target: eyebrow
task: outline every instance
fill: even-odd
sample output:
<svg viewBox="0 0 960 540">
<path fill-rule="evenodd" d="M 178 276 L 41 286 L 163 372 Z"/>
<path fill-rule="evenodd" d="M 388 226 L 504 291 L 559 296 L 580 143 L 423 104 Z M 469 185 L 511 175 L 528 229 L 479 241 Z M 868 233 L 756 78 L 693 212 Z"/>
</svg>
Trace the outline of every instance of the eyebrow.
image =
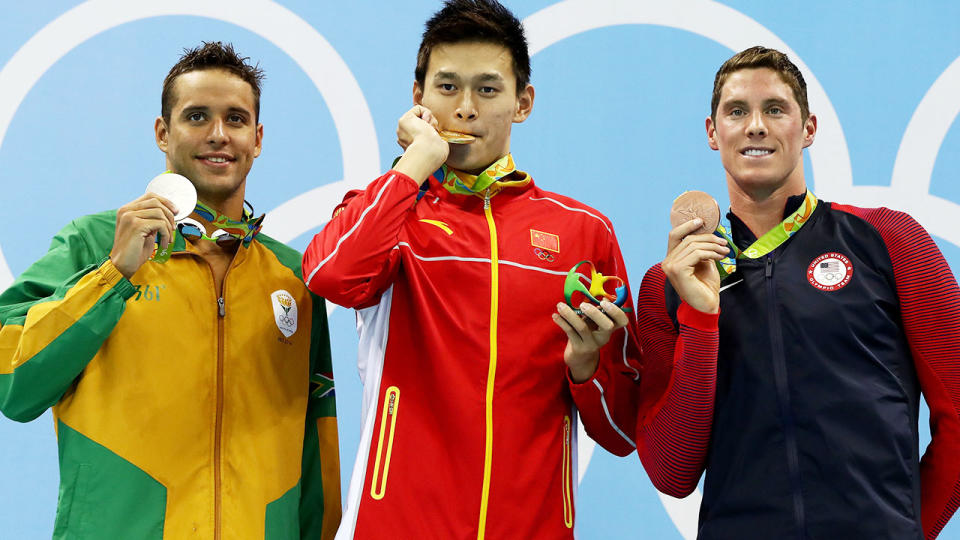
<svg viewBox="0 0 960 540">
<path fill-rule="evenodd" d="M 474 82 L 503 82 L 504 78 L 499 73 L 493 72 L 489 72 L 487 73 L 483 73 L 478 75 L 471 80 Z M 461 80 L 461 76 L 455 72 L 443 71 L 438 71 L 433 78 L 435 80 L 446 80 L 457 81 Z"/>
<path fill-rule="evenodd" d="M 785 108 L 790 106 L 789 100 L 781 98 L 768 98 L 761 103 L 764 107 L 772 105 L 779 105 L 785 107 Z M 749 107 L 749 104 L 746 100 L 736 99 L 723 102 L 720 106 L 721 108 L 740 107 Z"/>
<path fill-rule="evenodd" d="M 481 82 L 503 82 L 503 78 L 500 74 L 496 73 L 485 73 L 476 77 L 474 81 Z"/>
<path fill-rule="evenodd" d="M 459 75 L 454 72 L 439 71 L 433 76 L 434 80 L 458 80 L 460 79 Z"/>
<path fill-rule="evenodd" d="M 205 105 L 196 105 L 192 106 L 184 107 L 181 113 L 185 115 L 194 112 L 199 112 L 210 113 L 210 107 Z M 227 113 L 239 113 L 247 116 L 251 116 L 252 112 L 245 108 L 241 107 L 232 106 L 227 108 Z"/>
</svg>

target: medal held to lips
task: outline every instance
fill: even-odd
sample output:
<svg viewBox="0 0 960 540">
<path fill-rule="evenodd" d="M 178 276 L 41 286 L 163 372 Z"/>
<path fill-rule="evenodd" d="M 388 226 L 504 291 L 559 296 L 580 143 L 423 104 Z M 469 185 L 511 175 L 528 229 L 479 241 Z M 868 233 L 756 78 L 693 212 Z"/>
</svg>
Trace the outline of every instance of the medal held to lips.
<svg viewBox="0 0 960 540">
<path fill-rule="evenodd" d="M 719 205 L 713 197 L 703 191 L 686 191 L 674 200 L 670 213 L 671 228 L 675 228 L 680 225 L 698 217 L 703 221 L 701 227 L 689 234 L 696 234 L 713 233 L 719 225 L 721 217 Z"/>
<path fill-rule="evenodd" d="M 451 144 L 469 144 L 475 141 L 476 137 L 472 135 L 450 130 L 439 130 L 439 134 L 442 139 Z"/>
</svg>

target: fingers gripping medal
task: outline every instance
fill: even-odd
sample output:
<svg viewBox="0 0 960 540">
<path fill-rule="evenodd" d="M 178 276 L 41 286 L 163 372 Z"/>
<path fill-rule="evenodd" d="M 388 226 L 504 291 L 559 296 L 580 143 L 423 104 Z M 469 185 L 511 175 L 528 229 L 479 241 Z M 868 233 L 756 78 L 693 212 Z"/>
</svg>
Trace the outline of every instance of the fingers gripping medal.
<svg viewBox="0 0 960 540">
<path fill-rule="evenodd" d="M 171 201 L 176 207 L 178 211 L 175 217 L 175 221 L 180 221 L 192 213 L 197 203 L 197 195 L 195 187 L 186 177 L 170 172 L 166 172 L 157 176 L 149 182 L 145 191 L 161 196 Z M 173 246 L 171 241 L 165 249 L 159 249 L 159 234 L 154 253 L 149 260 L 159 263 L 166 262 L 170 257 Z"/>
<path fill-rule="evenodd" d="M 583 312 L 577 307 L 586 300 L 593 304 L 599 306 L 600 302 L 605 299 L 622 308 L 629 295 L 628 288 L 622 279 L 616 276 L 605 276 L 597 271 L 591 261 L 583 260 L 578 263 L 568 272 L 564 285 L 564 295 L 566 303 L 579 315 Z M 631 308 L 624 308 L 623 311 L 629 312 Z M 610 290 L 610 286 L 614 287 L 613 293 Z"/>
<path fill-rule="evenodd" d="M 701 191 L 686 191 L 674 200 L 670 213 L 671 228 L 675 228 L 680 225 L 698 217 L 703 221 L 701 227 L 690 234 L 714 233 L 719 225 L 721 216 L 719 205 L 709 194 Z"/>
</svg>

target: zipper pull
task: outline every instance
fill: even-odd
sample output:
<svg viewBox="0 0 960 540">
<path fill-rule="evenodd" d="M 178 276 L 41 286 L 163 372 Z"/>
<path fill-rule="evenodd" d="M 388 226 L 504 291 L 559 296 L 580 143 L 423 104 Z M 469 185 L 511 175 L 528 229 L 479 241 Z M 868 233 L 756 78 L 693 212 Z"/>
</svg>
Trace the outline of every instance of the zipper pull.
<svg viewBox="0 0 960 540">
<path fill-rule="evenodd" d="M 490 197 L 489 188 L 487 188 L 484 193 L 484 209 L 486 210 L 490 208 Z"/>
<path fill-rule="evenodd" d="M 771 256 L 767 256 L 765 259 L 766 262 L 765 275 L 768 279 L 772 277 L 773 269 L 773 260 Z"/>
<path fill-rule="evenodd" d="M 217 301 L 218 307 L 218 311 L 220 318 L 225 317 L 225 304 L 223 296 L 219 297 Z"/>
</svg>

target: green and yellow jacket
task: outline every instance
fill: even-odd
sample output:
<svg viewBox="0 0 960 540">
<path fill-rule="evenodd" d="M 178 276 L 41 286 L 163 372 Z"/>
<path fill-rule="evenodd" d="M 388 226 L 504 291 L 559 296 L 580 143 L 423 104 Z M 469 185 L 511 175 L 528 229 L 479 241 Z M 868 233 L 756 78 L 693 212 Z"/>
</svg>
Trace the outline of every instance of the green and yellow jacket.
<svg viewBox="0 0 960 540">
<path fill-rule="evenodd" d="M 302 284 L 299 253 L 262 234 L 238 252 L 225 276 L 222 297 L 214 289 L 212 269 L 178 233 L 172 258 L 164 264 L 146 262 L 130 280 L 124 279 L 108 258 L 114 235 L 116 211 L 78 218 L 57 234 L 47 254 L 28 269 L 0 297 L 0 410 L 12 420 L 30 421 L 52 406 L 59 444 L 60 488 L 54 538 L 153 539 L 332 538 L 340 519 L 340 491 L 335 400 L 324 302 Z"/>
</svg>

